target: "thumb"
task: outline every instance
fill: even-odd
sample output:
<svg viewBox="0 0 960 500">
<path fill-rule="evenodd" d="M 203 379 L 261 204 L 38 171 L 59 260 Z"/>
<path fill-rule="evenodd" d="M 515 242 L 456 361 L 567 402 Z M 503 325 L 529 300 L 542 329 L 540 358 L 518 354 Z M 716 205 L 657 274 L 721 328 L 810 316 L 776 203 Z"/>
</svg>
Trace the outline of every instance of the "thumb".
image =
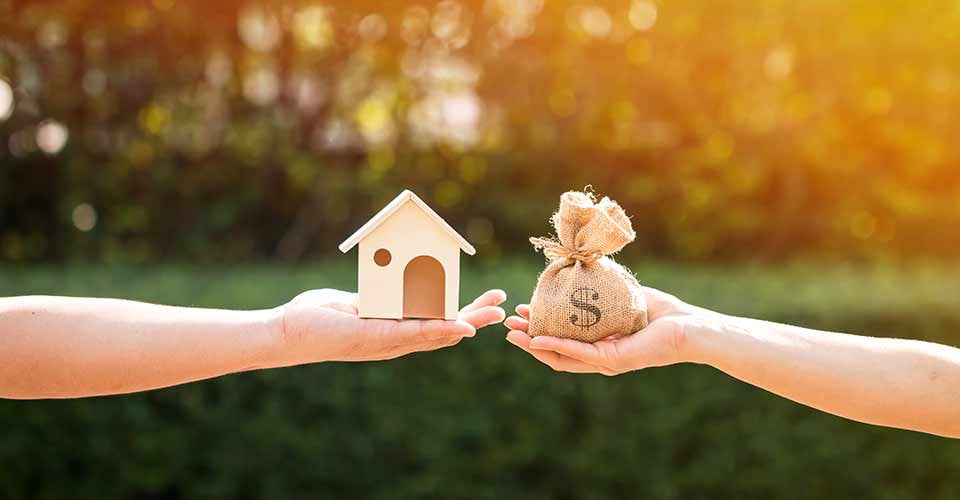
<svg viewBox="0 0 960 500">
<path fill-rule="evenodd" d="M 645 328 L 625 338 L 614 341 L 601 341 L 605 342 L 617 342 L 619 351 L 622 357 L 629 359 L 633 369 L 671 365 L 681 361 L 680 350 L 682 326 L 676 318 L 666 317 L 653 322 Z"/>
</svg>

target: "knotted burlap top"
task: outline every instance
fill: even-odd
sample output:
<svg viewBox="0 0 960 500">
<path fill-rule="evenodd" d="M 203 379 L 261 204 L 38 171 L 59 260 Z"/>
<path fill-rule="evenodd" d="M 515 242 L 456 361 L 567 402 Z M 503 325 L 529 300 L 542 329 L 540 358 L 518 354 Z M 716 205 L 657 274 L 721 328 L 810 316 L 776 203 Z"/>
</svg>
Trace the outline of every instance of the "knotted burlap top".
<svg viewBox="0 0 960 500">
<path fill-rule="evenodd" d="M 633 274 L 609 257 L 635 239 L 635 233 L 628 217 L 616 202 L 606 197 L 597 202 L 592 193 L 570 191 L 562 195 L 558 211 L 550 218 L 559 240 L 540 238 L 529 239 L 536 249 L 541 249 L 550 262 L 539 278 L 531 302 L 531 315 L 528 333 L 532 336 L 546 335 L 592 342 L 617 334 L 631 334 L 647 326 L 647 310 L 641 287 Z"/>
</svg>

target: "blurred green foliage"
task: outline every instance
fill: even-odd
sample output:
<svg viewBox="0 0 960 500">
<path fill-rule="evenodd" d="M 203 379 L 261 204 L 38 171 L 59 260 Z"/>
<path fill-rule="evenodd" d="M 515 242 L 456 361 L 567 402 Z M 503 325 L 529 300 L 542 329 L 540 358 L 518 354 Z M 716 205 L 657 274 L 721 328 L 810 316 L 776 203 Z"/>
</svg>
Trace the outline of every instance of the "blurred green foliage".
<svg viewBox="0 0 960 500">
<path fill-rule="evenodd" d="M 858 424 L 805 408 L 734 380 L 706 366 L 676 366 L 611 377 L 556 374 L 502 340 L 503 327 L 490 327 L 455 348 L 379 363 L 317 365 L 243 374 L 142 394 L 68 401 L 0 402 L 0 498 L 281 498 L 304 497 L 392 499 L 425 498 L 467 499 L 504 498 L 599 499 L 603 498 L 728 499 L 856 498 L 918 500 L 953 499 L 960 495 L 960 448 L 953 441 L 915 433 Z M 750 267 L 685 267 L 642 261 L 631 267 L 647 282 L 694 302 L 726 312 L 865 334 L 916 337 L 958 343 L 960 274 L 954 270 L 917 267 L 903 270 L 793 267 L 776 271 Z M 321 286 L 353 287 L 355 270 L 341 262 L 297 268 L 0 268 L 0 295 L 38 293 L 120 296 L 169 303 L 221 307 L 270 307 L 287 300 L 299 290 Z M 511 306 L 527 299 L 542 262 L 508 259 L 498 266 L 465 268 L 464 299 L 489 287 L 505 286 Z"/>
<path fill-rule="evenodd" d="M 492 259 L 546 231 L 546 220 L 562 191 L 590 184 L 626 205 L 642 235 L 632 251 L 688 259 L 780 258 L 797 254 L 828 256 L 953 256 L 960 245 L 960 151 L 955 140 L 960 102 L 960 7 L 936 1 L 739 1 L 659 0 L 374 2 L 118 0 L 0 1 L 0 258 L 19 261 L 93 259 L 111 262 L 140 262 L 169 257 L 222 262 L 268 257 L 286 261 L 332 252 L 335 244 L 405 186 L 419 192 Z"/>
</svg>

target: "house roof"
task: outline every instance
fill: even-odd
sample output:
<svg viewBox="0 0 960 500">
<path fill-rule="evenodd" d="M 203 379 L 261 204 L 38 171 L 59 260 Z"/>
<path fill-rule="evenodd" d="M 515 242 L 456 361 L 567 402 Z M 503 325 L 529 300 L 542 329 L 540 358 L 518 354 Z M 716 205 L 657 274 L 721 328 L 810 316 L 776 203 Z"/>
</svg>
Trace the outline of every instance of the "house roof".
<svg viewBox="0 0 960 500">
<path fill-rule="evenodd" d="M 421 209 L 452 238 L 456 241 L 460 248 L 469 255 L 474 255 L 476 251 L 473 246 L 458 233 L 420 198 L 410 190 L 405 190 L 337 247 L 344 253 L 347 252 L 386 220 L 407 201 L 411 201 Z"/>
</svg>

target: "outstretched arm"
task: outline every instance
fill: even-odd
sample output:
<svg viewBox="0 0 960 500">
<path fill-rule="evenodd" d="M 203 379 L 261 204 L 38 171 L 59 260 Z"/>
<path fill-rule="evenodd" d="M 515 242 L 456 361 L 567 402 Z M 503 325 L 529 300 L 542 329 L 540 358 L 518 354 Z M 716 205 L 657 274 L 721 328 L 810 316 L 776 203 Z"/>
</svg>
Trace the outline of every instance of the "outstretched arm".
<svg viewBox="0 0 960 500">
<path fill-rule="evenodd" d="M 652 322 L 646 329 L 633 335 L 590 344 L 550 337 L 529 338 L 526 334 L 529 307 L 518 307 L 519 316 L 508 318 L 508 340 L 558 371 L 602 373 L 612 375 L 643 368 L 685 362 L 708 364 L 742 380 L 792 400 L 830 413 L 866 423 L 914 430 L 952 437 L 960 437 L 960 349 L 916 340 L 877 338 L 819 331 L 769 322 L 728 316 L 685 304 L 674 297 L 652 289 L 646 289 Z"/>
<path fill-rule="evenodd" d="M 477 328 L 503 320 L 504 313 L 498 306 L 506 298 L 501 290 L 488 291 L 462 311 L 457 321 L 425 320 L 377 320 L 357 318 L 354 294 L 333 290 L 315 290 L 302 294 L 289 303 L 270 310 L 244 311 L 162 306 L 125 300 L 39 296 L 0 298 L 0 398 L 64 398 L 126 393 L 174 385 L 240 371 L 324 361 L 358 361 L 388 359 L 417 351 L 431 350 L 450 345 L 475 334 Z"/>
</svg>

